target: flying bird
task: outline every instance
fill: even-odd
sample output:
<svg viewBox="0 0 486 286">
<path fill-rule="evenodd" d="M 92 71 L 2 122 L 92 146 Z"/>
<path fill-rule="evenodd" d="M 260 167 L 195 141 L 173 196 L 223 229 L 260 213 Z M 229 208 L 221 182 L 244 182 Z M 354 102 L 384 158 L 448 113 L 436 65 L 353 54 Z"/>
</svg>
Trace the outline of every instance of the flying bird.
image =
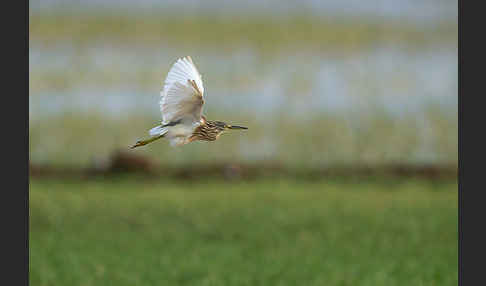
<svg viewBox="0 0 486 286">
<path fill-rule="evenodd" d="M 231 129 L 248 129 L 247 127 L 231 125 L 221 121 L 217 121 L 207 120 L 202 113 L 204 102 L 204 89 L 201 76 L 192 60 L 190 56 L 186 56 L 177 60 L 170 69 L 161 92 L 160 108 L 162 115 L 162 123 L 149 131 L 151 138 L 137 141 L 131 148 L 143 146 L 161 138 L 165 138 L 169 140 L 171 146 L 180 146 L 197 140 L 208 141 L 216 141 L 222 133 Z"/>
</svg>

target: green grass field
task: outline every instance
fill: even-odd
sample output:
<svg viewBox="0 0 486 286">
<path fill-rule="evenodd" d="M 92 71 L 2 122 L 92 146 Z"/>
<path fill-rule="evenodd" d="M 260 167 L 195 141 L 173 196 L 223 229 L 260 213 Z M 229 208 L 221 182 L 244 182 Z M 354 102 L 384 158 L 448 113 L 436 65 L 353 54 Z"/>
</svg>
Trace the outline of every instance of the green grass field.
<svg viewBox="0 0 486 286">
<path fill-rule="evenodd" d="M 224 181 L 192 182 L 141 181 L 135 177 L 87 181 L 30 179 L 30 285 L 373 285 L 458 285 L 457 263 L 457 186 L 455 182 L 433 183 L 419 180 L 346 182 L 337 180 L 318 182 L 305 182 L 280 179 L 233 183 Z"/>
</svg>

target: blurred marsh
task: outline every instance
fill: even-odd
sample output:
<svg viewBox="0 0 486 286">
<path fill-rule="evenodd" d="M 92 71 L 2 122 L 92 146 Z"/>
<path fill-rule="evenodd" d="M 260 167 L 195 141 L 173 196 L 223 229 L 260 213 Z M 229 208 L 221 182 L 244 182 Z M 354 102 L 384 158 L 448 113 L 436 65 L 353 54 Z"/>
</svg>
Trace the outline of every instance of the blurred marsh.
<svg viewBox="0 0 486 286">
<path fill-rule="evenodd" d="M 117 148 L 126 148 L 137 139 L 147 136 L 147 131 L 161 120 L 158 105 L 161 86 L 170 66 L 179 56 L 191 55 L 203 76 L 207 96 L 205 111 L 209 118 L 250 126 L 248 132 L 232 132 L 214 144 L 199 143 L 179 149 L 169 148 L 168 144 L 159 142 L 137 152 L 151 156 L 159 162 L 170 164 L 194 164 L 218 161 L 250 161 L 269 160 L 294 165 L 365 164 L 408 163 L 457 164 L 457 19 L 436 21 L 432 24 L 378 19 L 347 18 L 335 19 L 293 15 L 277 18 L 254 16 L 225 17 L 203 14 L 197 17 L 176 17 L 164 14 L 147 13 L 136 15 L 105 13 L 84 14 L 32 12 L 30 19 L 29 72 L 30 162 L 69 165 L 85 165 L 107 156 Z"/>
</svg>

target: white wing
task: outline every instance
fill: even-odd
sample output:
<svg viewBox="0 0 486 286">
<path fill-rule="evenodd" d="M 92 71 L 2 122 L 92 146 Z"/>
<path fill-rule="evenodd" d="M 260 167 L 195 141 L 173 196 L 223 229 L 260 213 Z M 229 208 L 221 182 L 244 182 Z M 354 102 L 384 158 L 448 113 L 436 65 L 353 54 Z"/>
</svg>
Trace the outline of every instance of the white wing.
<svg viewBox="0 0 486 286">
<path fill-rule="evenodd" d="M 160 105 L 162 116 L 162 124 L 167 124 L 182 119 L 188 119 L 194 123 L 198 123 L 200 120 L 202 111 L 202 107 L 204 103 L 203 97 L 204 89 L 201 77 L 191 58 L 187 56 L 176 61 L 170 70 L 165 81 L 163 90 L 161 92 L 161 98 Z"/>
</svg>

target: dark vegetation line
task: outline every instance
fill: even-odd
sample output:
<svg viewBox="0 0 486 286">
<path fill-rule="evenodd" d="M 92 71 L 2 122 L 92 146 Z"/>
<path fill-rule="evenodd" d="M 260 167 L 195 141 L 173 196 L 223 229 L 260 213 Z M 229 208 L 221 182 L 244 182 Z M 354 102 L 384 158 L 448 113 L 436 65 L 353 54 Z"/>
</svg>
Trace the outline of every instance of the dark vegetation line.
<svg viewBox="0 0 486 286">
<path fill-rule="evenodd" d="M 431 180 L 457 180 L 458 168 L 454 165 L 420 165 L 392 164 L 376 166 L 337 166 L 316 168 L 290 167 L 272 162 L 247 164 L 234 162 L 187 166 L 158 165 L 146 157 L 119 151 L 114 153 L 106 165 L 94 166 L 84 168 L 56 167 L 45 165 L 30 164 L 29 176 L 33 178 L 75 178 L 84 179 L 134 174 L 147 179 L 163 178 L 179 180 L 202 180 L 210 178 L 217 179 L 252 180 L 271 177 L 282 177 L 298 179 L 315 180 L 337 177 L 346 177 L 355 179 L 376 177 L 385 178 L 417 178 Z"/>
</svg>

